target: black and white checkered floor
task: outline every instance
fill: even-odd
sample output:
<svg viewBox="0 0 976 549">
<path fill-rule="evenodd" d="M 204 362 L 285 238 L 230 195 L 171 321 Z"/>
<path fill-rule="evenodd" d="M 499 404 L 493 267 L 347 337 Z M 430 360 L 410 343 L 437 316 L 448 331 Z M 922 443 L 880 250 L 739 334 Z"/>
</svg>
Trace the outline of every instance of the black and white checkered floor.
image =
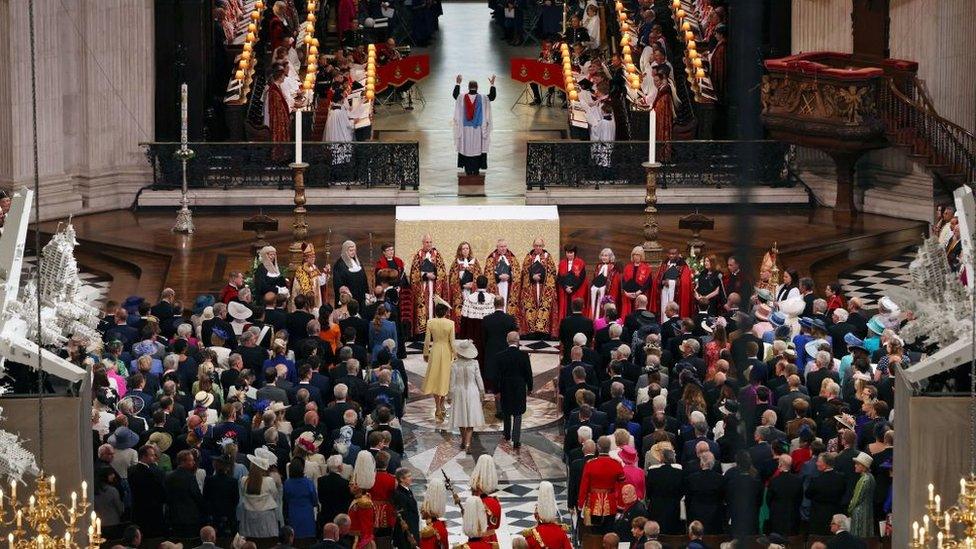
<svg viewBox="0 0 976 549">
<path fill-rule="evenodd" d="M 79 277 L 82 282 L 82 286 L 81 290 L 83 295 L 87 296 L 90 304 L 97 307 L 101 307 L 107 299 L 112 282 L 111 278 L 95 274 L 79 269 Z M 36 271 L 37 261 L 36 255 L 24 255 L 22 267 L 22 282 L 26 281 L 31 274 Z"/>
<path fill-rule="evenodd" d="M 530 353 L 559 353 L 559 342 L 550 340 L 520 340 L 520 349 Z M 406 343 L 406 349 L 408 354 L 419 354 L 423 352 L 423 340 Z"/>
<path fill-rule="evenodd" d="M 503 520 L 499 533 L 500 538 L 519 534 L 523 530 L 535 526 L 534 514 L 540 481 L 529 481 L 516 484 L 500 485 L 494 496 L 499 499 L 503 512 Z M 461 513 L 453 503 L 449 502 L 448 509 L 445 517 L 451 544 L 462 543 L 467 539 L 463 534 Z M 567 484 L 565 480 L 552 480 L 562 522 L 570 523 L 570 516 L 566 503 Z M 458 484 L 454 486 L 462 501 L 470 495 L 467 485 Z"/>
<path fill-rule="evenodd" d="M 911 280 L 908 265 L 915 259 L 916 251 L 913 247 L 894 258 L 876 263 L 858 267 L 858 268 L 841 274 L 839 279 L 845 298 L 860 297 L 866 308 L 874 308 L 878 300 L 885 295 L 888 287 L 907 285 Z"/>
</svg>

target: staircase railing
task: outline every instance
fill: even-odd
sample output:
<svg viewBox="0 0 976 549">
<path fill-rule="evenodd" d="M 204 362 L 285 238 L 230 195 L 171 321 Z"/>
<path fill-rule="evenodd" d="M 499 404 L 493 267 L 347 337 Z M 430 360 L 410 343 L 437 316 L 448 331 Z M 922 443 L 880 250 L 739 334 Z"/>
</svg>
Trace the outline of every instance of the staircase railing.
<svg viewBox="0 0 976 549">
<path fill-rule="evenodd" d="M 879 91 L 880 110 L 889 131 L 895 135 L 895 142 L 912 146 L 912 153 L 928 157 L 928 163 L 938 175 L 956 185 L 961 184 L 972 185 L 976 177 L 976 137 L 965 129 L 937 115 L 922 87 L 915 83 L 908 92 L 923 99 L 919 100 L 908 96 L 889 78 L 888 85 Z"/>
</svg>

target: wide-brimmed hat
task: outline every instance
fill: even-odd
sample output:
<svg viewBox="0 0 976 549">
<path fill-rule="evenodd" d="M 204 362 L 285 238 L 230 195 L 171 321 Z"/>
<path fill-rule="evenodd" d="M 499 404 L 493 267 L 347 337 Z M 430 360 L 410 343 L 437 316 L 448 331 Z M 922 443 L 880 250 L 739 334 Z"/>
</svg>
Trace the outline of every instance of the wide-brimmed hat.
<svg viewBox="0 0 976 549">
<path fill-rule="evenodd" d="M 806 353 L 808 357 L 815 357 L 818 352 L 821 345 L 831 345 L 826 339 L 818 338 L 807 342 L 804 347 Z"/>
<path fill-rule="evenodd" d="M 813 325 L 814 319 L 810 317 L 800 317 L 799 319 L 799 323 L 801 327 L 810 329 L 809 328 L 813 327 Z"/>
<path fill-rule="evenodd" d="M 870 469 L 873 462 L 873 458 L 865 452 L 859 452 L 858 455 L 853 458 L 853 461 L 860 464 L 866 468 Z"/>
<path fill-rule="evenodd" d="M 779 308 L 783 313 L 789 317 L 798 317 L 806 307 L 806 302 L 801 298 L 794 298 L 783 301 L 779 303 Z"/>
<path fill-rule="evenodd" d="M 787 321 L 787 315 L 780 311 L 776 311 L 769 315 L 768 320 L 773 326 L 780 327 L 785 325 Z"/>
<path fill-rule="evenodd" d="M 247 457 L 250 463 L 251 463 L 260 469 L 266 471 L 270 468 L 271 462 L 265 457 L 256 455 L 248 454 Z"/>
<path fill-rule="evenodd" d="M 475 359 L 478 355 L 478 351 L 471 340 L 457 340 L 455 343 L 455 351 L 459 356 L 470 359 Z"/>
<path fill-rule="evenodd" d="M 301 434 L 296 440 L 296 445 L 310 452 L 314 452 L 319 448 L 323 441 L 323 437 L 308 431 Z"/>
<path fill-rule="evenodd" d="M 137 356 L 147 355 L 151 355 L 155 354 L 158 350 L 155 344 L 152 340 L 143 340 L 133 346 L 133 353 Z"/>
<path fill-rule="evenodd" d="M 762 288 L 757 290 L 756 295 L 758 300 L 763 304 L 769 303 L 773 301 L 774 297 L 772 293 L 767 289 Z"/>
<path fill-rule="evenodd" d="M 193 314 L 198 315 L 202 314 L 204 310 L 208 307 L 212 306 L 215 302 L 215 297 L 209 294 L 199 295 L 195 300 L 194 305 L 192 310 Z"/>
<path fill-rule="evenodd" d="M 290 406 L 277 401 L 274 401 L 267 406 L 265 410 L 277 413 L 283 411 L 290 407 Z"/>
<path fill-rule="evenodd" d="M 233 301 L 228 304 L 228 314 L 233 318 L 239 320 L 246 320 L 252 316 L 253 312 L 250 308 L 239 302 Z"/>
<path fill-rule="evenodd" d="M 211 393 L 203 391 L 198 391 L 195 396 L 194 401 L 195 406 L 200 407 L 208 407 L 212 405 L 214 401 L 214 395 Z"/>
<path fill-rule="evenodd" d="M 877 316 L 873 316 L 867 323 L 867 327 L 869 331 L 875 334 L 880 335 L 884 332 L 885 326 L 881 319 Z"/>
<path fill-rule="evenodd" d="M 172 436 L 168 433 L 162 431 L 152 432 L 148 438 L 147 443 L 152 444 L 157 447 L 160 452 L 166 452 L 171 447 L 173 440 Z"/>
<path fill-rule="evenodd" d="M 769 321 L 770 314 L 772 313 L 772 309 L 768 304 L 764 303 L 760 303 L 754 310 L 754 314 L 757 319 L 763 321 Z"/>
<path fill-rule="evenodd" d="M 879 299 L 878 303 L 879 307 L 892 313 L 896 313 L 900 312 L 900 308 L 898 304 L 893 301 L 889 296 L 884 296 Z"/>
<path fill-rule="evenodd" d="M 827 327 L 823 319 L 817 317 L 811 318 L 811 323 L 810 327 L 826 332 Z"/>
<path fill-rule="evenodd" d="M 214 326 L 211 330 L 211 335 L 219 338 L 227 342 L 230 338 L 230 334 L 227 333 L 227 331 L 220 327 Z"/>
<path fill-rule="evenodd" d="M 618 455 L 625 464 L 633 464 L 637 462 L 637 453 L 636 449 L 632 446 L 628 444 L 621 447 L 619 449 Z"/>
<path fill-rule="evenodd" d="M 139 437 L 137 434 L 127 427 L 121 426 L 123 427 L 118 427 L 112 435 L 108 437 L 108 443 L 118 450 L 123 450 L 132 448 L 138 445 Z"/>
<path fill-rule="evenodd" d="M 852 417 L 846 414 L 839 414 L 834 416 L 835 421 L 840 425 L 850 430 L 854 430 L 855 426 L 854 421 Z"/>
<path fill-rule="evenodd" d="M 864 346 L 864 342 L 862 340 L 852 333 L 848 333 L 844 335 L 844 341 L 849 351 L 854 351 L 852 350 L 858 349 L 866 353 L 867 353 L 867 349 Z"/>
<path fill-rule="evenodd" d="M 130 403 L 132 407 L 132 415 L 138 415 L 145 407 L 145 400 L 141 397 L 137 395 L 132 395 L 130 394 L 125 397 L 119 401 L 119 406 L 123 403 Z"/>
<path fill-rule="evenodd" d="M 270 462 L 271 466 L 275 466 L 277 463 L 277 456 L 272 451 L 267 448 L 262 446 L 254 450 L 254 454 L 258 457 L 260 457 Z"/>
</svg>

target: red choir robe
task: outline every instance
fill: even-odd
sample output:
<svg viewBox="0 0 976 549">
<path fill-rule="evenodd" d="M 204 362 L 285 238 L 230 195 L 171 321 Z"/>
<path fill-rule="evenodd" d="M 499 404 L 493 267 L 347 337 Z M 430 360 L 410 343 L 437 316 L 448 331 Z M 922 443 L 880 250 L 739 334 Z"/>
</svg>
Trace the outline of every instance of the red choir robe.
<svg viewBox="0 0 976 549">
<path fill-rule="evenodd" d="M 647 262 L 641 262 L 638 266 L 631 262 L 624 267 L 620 284 L 620 304 L 618 307 L 618 311 L 620 318 L 624 318 L 633 311 L 635 298 L 629 298 L 624 292 L 638 292 L 648 296 L 650 301 L 655 288 L 653 273 L 653 268 Z"/>
<path fill-rule="evenodd" d="M 572 549 L 572 545 L 568 535 L 569 526 L 557 523 L 540 523 L 535 527 L 523 530 L 521 534 L 526 541 L 530 549 Z"/>
<path fill-rule="evenodd" d="M 726 58 L 727 44 L 724 39 L 715 45 L 709 57 L 709 74 L 717 99 L 719 103 L 725 103 L 725 99 L 727 80 L 727 69 Z"/>
<path fill-rule="evenodd" d="M 272 142 L 285 142 L 291 140 L 291 127 L 290 110 L 284 93 L 278 84 L 273 82 L 269 85 L 267 97 L 268 105 L 269 124 Z M 283 146 L 275 146 L 272 151 L 272 158 L 276 161 L 284 161 L 290 153 L 288 148 Z"/>
<path fill-rule="evenodd" d="M 692 272 L 683 258 L 679 258 L 676 266 L 680 271 L 675 288 L 674 301 L 679 305 L 681 317 L 693 317 L 696 312 L 694 298 L 694 285 Z M 666 259 L 659 268 L 655 277 L 655 293 L 649 297 L 649 310 L 654 313 L 660 318 L 662 312 L 667 304 L 661 302 L 661 291 L 663 286 L 664 276 L 669 267 L 669 263 Z"/>
<path fill-rule="evenodd" d="M 518 312 L 516 316 L 519 322 L 519 326 L 521 334 L 541 333 L 555 335 L 558 330 L 558 324 L 555 320 L 558 309 L 556 286 L 557 270 L 551 255 L 545 250 L 538 254 L 533 250 L 525 258 L 522 264 L 519 288 L 520 303 Z M 534 274 L 539 274 L 542 278 L 537 282 L 533 280 Z"/>
<path fill-rule="evenodd" d="M 449 539 L 445 521 L 441 519 L 428 520 L 427 525 L 421 529 L 419 545 L 420 549 L 449 549 Z"/>
<path fill-rule="evenodd" d="M 620 281 L 620 272 L 615 263 L 607 263 L 606 274 L 603 273 L 603 263 L 598 263 L 595 267 L 588 285 L 586 299 L 586 315 L 594 320 L 603 317 L 603 302 L 613 302 L 620 311 L 621 306 Z M 598 288 L 603 288 L 602 295 Z"/>
<path fill-rule="evenodd" d="M 657 143 L 663 143 L 663 151 L 658 157 L 659 159 L 666 160 L 670 158 L 670 142 L 672 138 L 672 131 L 674 120 L 674 108 L 670 85 L 666 84 L 659 89 L 652 107 L 655 112 L 656 120 L 655 134 Z"/>
<path fill-rule="evenodd" d="M 392 498 L 396 488 L 396 477 L 385 471 L 377 471 L 374 486 L 368 490 L 374 509 L 374 526 L 375 530 L 381 530 L 393 528 L 396 523 L 396 512 L 392 502 Z"/>
<path fill-rule="evenodd" d="M 351 505 L 348 513 L 350 517 L 350 533 L 356 538 L 352 549 L 361 549 L 374 541 L 375 509 L 368 493 L 364 493 L 354 499 Z"/>
<path fill-rule="evenodd" d="M 444 298 L 444 289 L 446 274 L 446 270 L 443 259 L 436 248 L 431 248 L 428 262 L 426 253 L 421 249 L 414 255 L 409 276 L 409 280 L 413 299 L 413 320 L 414 334 L 421 334 L 426 332 L 426 326 L 429 319 L 433 316 L 434 295 Z M 428 280 L 422 275 L 427 272 L 435 273 L 435 280 Z"/>
<path fill-rule="evenodd" d="M 580 298 L 585 299 L 588 292 L 588 287 L 586 283 L 586 266 L 584 261 L 578 257 L 575 257 L 571 266 L 565 257 L 559 262 L 557 283 L 558 299 L 559 308 L 555 323 L 557 327 L 563 318 L 571 311 L 571 303 L 573 299 Z M 572 291 L 567 293 L 567 287 L 571 287 Z"/>
<path fill-rule="evenodd" d="M 401 258 L 394 256 L 393 260 L 389 260 L 383 255 L 376 263 L 374 267 L 374 281 L 380 270 L 387 269 L 395 269 L 399 273 L 401 280 L 403 276 L 405 267 L 403 261 Z"/>
</svg>

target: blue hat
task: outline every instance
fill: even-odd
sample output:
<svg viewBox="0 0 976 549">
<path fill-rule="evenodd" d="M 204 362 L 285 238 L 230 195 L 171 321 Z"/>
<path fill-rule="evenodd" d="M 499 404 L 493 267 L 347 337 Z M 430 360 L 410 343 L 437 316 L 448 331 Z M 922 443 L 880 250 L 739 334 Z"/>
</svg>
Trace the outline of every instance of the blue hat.
<svg viewBox="0 0 976 549">
<path fill-rule="evenodd" d="M 802 317 L 799 319 L 799 323 L 802 327 L 806 328 L 810 328 L 813 327 L 814 323 L 814 319 L 810 317 Z"/>
<path fill-rule="evenodd" d="M 867 326 L 868 330 L 878 335 L 882 334 L 885 328 L 885 326 L 878 316 L 874 316 L 867 322 Z"/>
<path fill-rule="evenodd" d="M 826 331 L 827 329 L 825 322 L 820 318 L 813 318 L 811 322 L 811 326 L 810 327 L 818 329 L 822 331 Z"/>
<path fill-rule="evenodd" d="M 193 314 L 200 315 L 206 307 L 211 306 L 215 303 L 215 299 L 212 295 L 208 294 L 204 294 L 197 297 L 194 303 L 193 310 Z"/>
<path fill-rule="evenodd" d="M 144 298 L 140 296 L 128 296 L 123 302 L 121 306 L 128 314 L 133 315 L 138 314 L 138 310 L 140 305 L 144 302 Z"/>
<path fill-rule="evenodd" d="M 224 340 L 225 342 L 229 340 L 230 336 L 226 331 L 219 327 L 212 327 L 212 335 L 216 336 Z"/>
<path fill-rule="evenodd" d="M 867 353 L 867 349 L 864 347 L 864 343 L 862 340 L 852 333 L 847 333 L 844 337 L 844 342 L 847 344 L 848 350 L 852 351 L 855 349 L 859 349 Z"/>
<path fill-rule="evenodd" d="M 136 355 L 140 356 L 145 355 L 152 355 L 157 352 L 157 348 L 154 343 L 150 340 L 145 340 L 133 346 L 133 351 Z"/>
<path fill-rule="evenodd" d="M 772 325 L 777 327 L 784 326 L 787 320 L 787 316 L 783 312 L 779 311 L 774 311 L 769 317 L 769 321 Z"/>
<path fill-rule="evenodd" d="M 139 436 L 127 427 L 122 426 L 117 428 L 114 433 L 108 439 L 108 443 L 118 450 L 123 450 L 135 447 L 139 441 Z"/>
</svg>

